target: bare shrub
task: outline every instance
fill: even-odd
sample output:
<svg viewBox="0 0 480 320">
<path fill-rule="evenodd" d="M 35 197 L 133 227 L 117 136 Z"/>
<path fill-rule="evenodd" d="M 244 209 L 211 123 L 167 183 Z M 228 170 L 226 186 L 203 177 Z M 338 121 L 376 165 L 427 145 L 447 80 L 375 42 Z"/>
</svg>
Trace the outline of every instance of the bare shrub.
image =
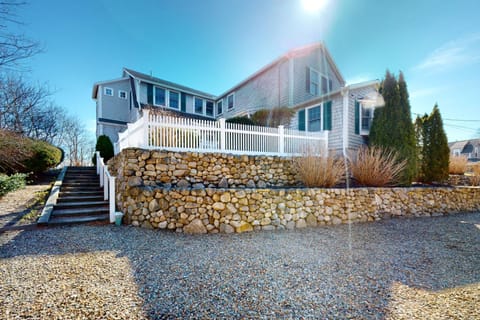
<svg viewBox="0 0 480 320">
<path fill-rule="evenodd" d="M 306 187 L 333 187 L 345 180 L 345 168 L 342 159 L 331 155 L 327 156 L 321 156 L 320 152 L 316 152 L 314 148 L 308 148 L 303 152 L 303 156 L 294 158 L 293 162 L 301 180 Z"/>
<path fill-rule="evenodd" d="M 468 161 L 466 157 L 462 156 L 450 156 L 449 163 L 449 173 L 452 174 L 462 175 L 466 172 L 467 164 Z"/>
<path fill-rule="evenodd" d="M 353 177 L 358 184 L 365 186 L 374 186 L 378 187 L 389 186 L 397 184 L 407 164 L 406 160 L 399 161 L 398 153 L 392 150 L 388 150 L 378 147 L 361 147 L 350 162 L 350 168 Z"/>
</svg>

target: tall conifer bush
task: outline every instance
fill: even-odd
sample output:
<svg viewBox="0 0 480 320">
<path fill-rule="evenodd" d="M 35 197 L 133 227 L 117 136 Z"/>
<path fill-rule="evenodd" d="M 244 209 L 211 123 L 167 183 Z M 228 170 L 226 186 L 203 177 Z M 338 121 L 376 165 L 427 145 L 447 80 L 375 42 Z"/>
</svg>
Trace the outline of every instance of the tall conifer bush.
<svg viewBox="0 0 480 320">
<path fill-rule="evenodd" d="M 443 123 L 438 105 L 435 105 L 430 115 L 422 118 L 423 126 L 423 137 L 421 164 L 422 180 L 429 183 L 434 182 L 441 182 L 447 179 L 449 174 L 449 160 L 450 150 L 449 150 L 447 137 L 443 127 Z"/>
<path fill-rule="evenodd" d="M 417 150 L 414 126 L 412 122 L 410 108 L 407 86 L 402 73 L 401 72 L 397 81 L 396 77 L 387 70 L 385 77 L 381 85 L 380 92 L 385 100 L 385 106 L 375 110 L 374 118 L 369 136 L 370 145 L 387 149 L 396 150 L 399 155 L 399 161 L 406 160 L 407 164 L 400 180 L 400 184 L 409 185 L 417 175 Z"/>
</svg>

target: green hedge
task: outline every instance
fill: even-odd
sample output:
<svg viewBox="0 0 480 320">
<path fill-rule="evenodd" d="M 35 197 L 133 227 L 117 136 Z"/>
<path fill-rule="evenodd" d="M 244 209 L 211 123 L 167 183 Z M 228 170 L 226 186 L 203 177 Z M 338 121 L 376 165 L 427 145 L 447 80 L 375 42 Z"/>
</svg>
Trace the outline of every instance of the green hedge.
<svg viewBox="0 0 480 320">
<path fill-rule="evenodd" d="M 46 142 L 28 138 L 16 133 L 3 130 L 0 130 L 0 149 L 3 153 L 0 157 L 0 173 L 9 174 L 20 173 L 28 173 L 32 172 L 36 174 L 43 172 L 58 165 L 62 160 L 62 151 L 58 148 Z"/>
<path fill-rule="evenodd" d="M 25 187 L 26 183 L 27 174 L 18 173 L 10 176 L 4 175 L 0 175 L 0 197 L 5 195 L 10 192 Z"/>
<path fill-rule="evenodd" d="M 34 141 L 31 147 L 33 154 L 33 156 L 25 161 L 24 163 L 26 167 L 29 172 L 38 173 L 44 172 L 47 170 L 56 166 L 61 162 L 62 158 L 62 152 L 60 149 L 53 146 L 45 142 L 41 141 Z"/>
</svg>

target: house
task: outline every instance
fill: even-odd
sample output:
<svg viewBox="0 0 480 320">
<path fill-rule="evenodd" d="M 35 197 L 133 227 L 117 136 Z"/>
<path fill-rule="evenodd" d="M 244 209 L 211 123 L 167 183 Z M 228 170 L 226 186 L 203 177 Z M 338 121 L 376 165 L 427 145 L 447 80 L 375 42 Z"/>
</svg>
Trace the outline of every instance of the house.
<svg viewBox="0 0 480 320">
<path fill-rule="evenodd" d="M 465 156 L 470 161 L 480 161 L 480 139 L 473 139 L 469 140 L 466 140 L 453 142 L 449 143 L 450 151 L 452 156 Z"/>
<path fill-rule="evenodd" d="M 312 132 L 329 130 L 329 149 L 337 152 L 356 148 L 366 142 L 373 117 L 374 108 L 382 104 L 383 100 L 377 91 L 379 84 L 377 80 L 347 85 L 324 43 L 316 43 L 307 46 L 291 50 L 242 81 L 219 95 L 214 95 L 132 70 L 124 67 L 121 78 L 94 83 L 92 97 L 96 101 L 97 123 L 97 136 L 107 134 L 114 143 L 118 139 L 117 134 L 125 129 L 127 124 L 134 122 L 140 117 L 143 108 L 150 108 L 167 110 L 181 116 L 192 117 L 211 120 L 252 114 L 259 109 L 271 109 L 285 106 L 294 110 L 295 114 L 289 128 Z"/>
</svg>

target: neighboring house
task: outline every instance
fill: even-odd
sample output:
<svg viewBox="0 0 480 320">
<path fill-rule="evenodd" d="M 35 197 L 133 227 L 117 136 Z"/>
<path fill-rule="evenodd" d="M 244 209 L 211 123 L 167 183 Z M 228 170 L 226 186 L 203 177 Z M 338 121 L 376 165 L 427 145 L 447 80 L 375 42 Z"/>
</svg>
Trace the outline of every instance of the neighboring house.
<svg viewBox="0 0 480 320">
<path fill-rule="evenodd" d="M 452 142 L 448 144 L 450 149 L 451 155 L 456 156 L 465 156 L 470 161 L 480 161 L 480 139 L 470 139 L 472 140 L 467 140 Z"/>
<path fill-rule="evenodd" d="M 140 116 L 142 108 L 161 108 L 183 116 L 207 119 L 230 118 L 235 116 L 250 115 L 260 109 L 269 109 L 286 106 L 296 111 L 289 128 L 312 132 L 329 130 L 329 149 L 336 151 L 355 149 L 366 141 L 372 120 L 374 108 L 384 101 L 377 92 L 379 81 L 375 80 L 351 85 L 347 85 L 323 42 L 315 44 L 292 50 L 275 60 L 235 86 L 217 96 L 124 68 L 121 78 L 94 84 L 92 98 L 97 102 L 97 135 L 106 134 L 116 143 L 117 133 L 125 129 L 127 123 L 136 121 Z"/>
</svg>

